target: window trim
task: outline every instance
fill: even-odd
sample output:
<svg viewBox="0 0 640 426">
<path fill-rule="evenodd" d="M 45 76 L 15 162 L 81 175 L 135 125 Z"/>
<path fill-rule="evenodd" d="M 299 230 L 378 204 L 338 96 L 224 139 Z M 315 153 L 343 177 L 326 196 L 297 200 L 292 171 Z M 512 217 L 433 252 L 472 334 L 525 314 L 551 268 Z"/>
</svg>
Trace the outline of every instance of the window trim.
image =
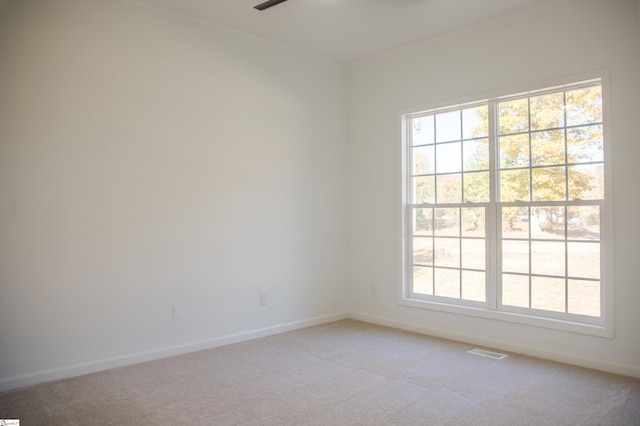
<svg viewBox="0 0 640 426">
<path fill-rule="evenodd" d="M 433 104 L 404 109 L 398 112 L 398 117 L 400 141 L 396 159 L 399 197 L 398 222 L 398 267 L 397 304 L 404 307 L 424 309 L 566 331 L 609 338 L 614 338 L 614 261 L 613 184 L 611 112 L 609 74 L 607 70 L 594 71 L 498 91 L 482 96 L 471 96 L 463 99 L 439 101 Z M 540 93 L 564 90 L 598 79 L 602 89 L 604 154 L 604 182 L 605 198 L 602 203 L 601 234 L 600 238 L 601 256 L 601 317 L 594 321 L 592 317 L 585 317 L 585 323 L 555 316 L 553 312 L 522 309 L 498 310 L 499 297 L 496 285 L 489 285 L 487 291 L 487 302 L 485 306 L 469 301 L 448 303 L 444 297 L 437 301 L 410 297 L 409 281 L 405 279 L 409 266 L 407 261 L 411 252 L 410 237 L 405 234 L 410 228 L 407 224 L 410 214 L 409 194 L 411 181 L 407 178 L 411 169 L 408 139 L 408 123 L 411 118 L 423 112 L 439 113 L 449 110 L 467 108 L 481 103 L 532 96 Z M 489 283 L 496 283 L 499 270 L 497 260 L 499 239 L 498 221 L 487 219 L 487 274 Z M 495 144 L 490 143 L 490 169 L 496 170 Z M 496 199 L 497 183 L 490 187 L 492 201 Z M 499 209 L 500 202 L 490 202 L 489 209 Z M 489 107 L 490 123 L 495 123 L 492 119 L 493 110 Z M 492 217 L 496 217 L 497 212 L 490 212 Z M 572 315 L 577 320 L 580 315 Z"/>
</svg>

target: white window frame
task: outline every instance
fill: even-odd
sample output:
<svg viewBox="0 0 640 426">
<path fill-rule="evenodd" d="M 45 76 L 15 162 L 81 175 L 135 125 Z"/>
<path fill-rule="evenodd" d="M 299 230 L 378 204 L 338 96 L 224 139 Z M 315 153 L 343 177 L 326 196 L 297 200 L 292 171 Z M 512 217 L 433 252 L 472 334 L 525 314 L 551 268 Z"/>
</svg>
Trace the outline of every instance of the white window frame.
<svg viewBox="0 0 640 426">
<path fill-rule="evenodd" d="M 398 158 L 400 187 L 399 236 L 399 281 L 397 303 L 402 306 L 453 313 L 579 333 L 610 338 L 614 337 L 613 311 L 614 301 L 613 248 L 613 189 L 612 144 L 609 93 L 609 77 L 607 71 L 597 71 L 501 91 L 489 95 L 444 102 L 400 111 L 399 117 L 401 141 Z M 564 90 L 577 84 L 599 80 L 602 90 L 604 157 L 604 182 L 605 198 L 602 202 L 600 243 L 601 261 L 600 277 L 601 283 L 601 317 L 582 317 L 525 309 L 501 309 L 497 282 L 500 269 L 498 262 L 501 237 L 498 227 L 497 210 L 500 204 L 496 199 L 497 183 L 492 177 L 490 211 L 487 217 L 487 303 L 482 303 L 439 297 L 419 298 L 411 294 L 412 258 L 411 241 L 412 235 L 408 235 L 410 215 L 411 170 L 409 124 L 411 118 L 422 113 L 439 113 L 451 109 L 461 109 L 488 102 L 489 104 L 509 98 L 534 96 L 539 93 Z M 490 166 L 492 175 L 497 176 L 497 156 L 494 142 L 490 140 Z M 496 123 L 492 116 L 492 108 L 489 107 L 490 139 L 496 138 L 495 130 L 490 128 Z M 484 203 L 459 203 L 464 207 L 480 206 Z"/>
</svg>

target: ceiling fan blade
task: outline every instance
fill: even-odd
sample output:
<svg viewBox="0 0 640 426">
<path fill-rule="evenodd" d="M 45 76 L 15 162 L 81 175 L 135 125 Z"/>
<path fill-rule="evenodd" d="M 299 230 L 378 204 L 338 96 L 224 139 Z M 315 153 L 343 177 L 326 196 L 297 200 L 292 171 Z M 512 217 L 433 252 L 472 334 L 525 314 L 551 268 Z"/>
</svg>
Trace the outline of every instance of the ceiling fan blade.
<svg viewBox="0 0 640 426">
<path fill-rule="evenodd" d="M 285 1 L 287 0 L 270 0 L 253 7 L 256 9 L 261 11 L 276 5 Z"/>
</svg>

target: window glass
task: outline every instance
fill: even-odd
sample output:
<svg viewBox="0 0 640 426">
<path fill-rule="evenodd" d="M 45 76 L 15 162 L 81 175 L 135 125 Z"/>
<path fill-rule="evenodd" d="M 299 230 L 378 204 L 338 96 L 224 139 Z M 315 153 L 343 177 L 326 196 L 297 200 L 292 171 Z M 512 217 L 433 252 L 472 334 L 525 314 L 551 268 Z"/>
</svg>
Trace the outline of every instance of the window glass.
<svg viewBox="0 0 640 426">
<path fill-rule="evenodd" d="M 564 316 L 578 322 L 586 318 L 601 319 L 603 294 L 601 225 L 605 195 L 605 141 L 603 126 L 602 89 L 598 81 L 520 96 L 492 100 L 461 108 L 427 113 L 408 118 L 410 128 L 409 207 L 410 263 L 407 270 L 409 297 L 486 307 L 501 311 L 531 312 L 536 316 Z M 488 295 L 495 295 L 495 300 L 488 299 Z"/>
</svg>

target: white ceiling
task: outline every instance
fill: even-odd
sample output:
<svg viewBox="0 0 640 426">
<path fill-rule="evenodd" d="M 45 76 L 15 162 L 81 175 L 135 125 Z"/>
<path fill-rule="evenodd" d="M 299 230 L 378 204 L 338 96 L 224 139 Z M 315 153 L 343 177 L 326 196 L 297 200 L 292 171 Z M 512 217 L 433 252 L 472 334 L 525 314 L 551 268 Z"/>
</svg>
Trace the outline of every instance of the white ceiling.
<svg viewBox="0 0 640 426">
<path fill-rule="evenodd" d="M 384 51 L 431 38 L 500 17 L 524 12 L 560 0 L 290 0 L 263 11 L 252 8 L 265 0 L 134 0 L 139 2 L 171 10 L 175 12 L 246 33 L 343 61 L 351 61 Z"/>
</svg>

